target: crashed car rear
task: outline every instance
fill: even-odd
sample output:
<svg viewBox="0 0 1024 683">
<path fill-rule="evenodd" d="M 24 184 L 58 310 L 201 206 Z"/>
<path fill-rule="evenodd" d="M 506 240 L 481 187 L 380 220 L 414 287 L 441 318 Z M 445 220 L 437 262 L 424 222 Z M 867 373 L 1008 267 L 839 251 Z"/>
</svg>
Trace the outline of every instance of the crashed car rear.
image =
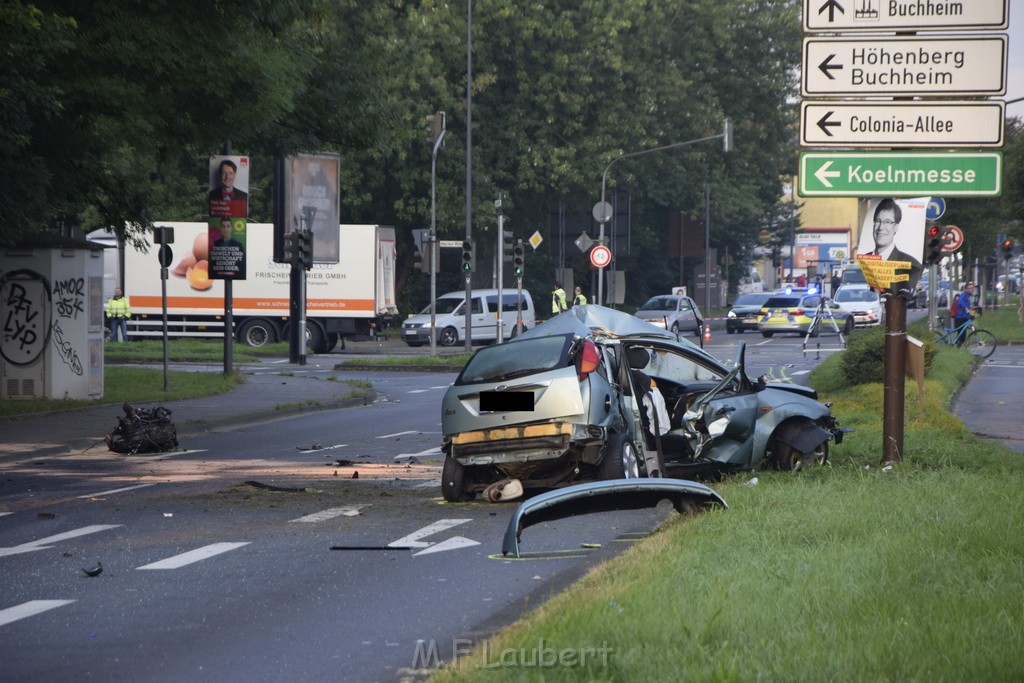
<svg viewBox="0 0 1024 683">
<path fill-rule="evenodd" d="M 815 391 L 798 385 L 751 382 L 744 370 L 744 343 L 729 368 L 688 340 L 614 309 L 580 305 L 547 321 L 509 343 L 480 349 L 468 362 L 442 401 L 443 464 L 442 491 L 446 501 L 468 500 L 498 482 L 517 479 L 525 489 L 552 488 L 592 480 L 686 475 L 754 468 L 767 461 L 783 469 L 797 469 L 810 460 L 826 461 L 830 443 L 843 437 L 827 405 L 817 401 Z M 643 406 L 664 401 L 661 420 Z"/>
</svg>

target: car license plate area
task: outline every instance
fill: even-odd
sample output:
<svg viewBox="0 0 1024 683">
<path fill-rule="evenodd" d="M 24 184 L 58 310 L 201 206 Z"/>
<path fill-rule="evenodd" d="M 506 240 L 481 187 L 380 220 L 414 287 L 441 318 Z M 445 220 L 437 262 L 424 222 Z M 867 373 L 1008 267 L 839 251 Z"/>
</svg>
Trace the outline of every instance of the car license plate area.
<svg viewBox="0 0 1024 683">
<path fill-rule="evenodd" d="M 535 408 L 535 396 L 533 391 L 481 391 L 479 401 L 479 412 L 532 412 Z"/>
</svg>

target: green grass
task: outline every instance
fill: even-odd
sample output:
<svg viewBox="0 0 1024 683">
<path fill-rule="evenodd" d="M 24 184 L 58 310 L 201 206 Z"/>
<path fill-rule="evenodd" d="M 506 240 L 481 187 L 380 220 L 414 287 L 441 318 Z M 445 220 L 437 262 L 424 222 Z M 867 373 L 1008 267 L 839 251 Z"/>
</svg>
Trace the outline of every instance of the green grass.
<svg viewBox="0 0 1024 683">
<path fill-rule="evenodd" d="M 393 367 L 399 369 L 406 366 L 415 366 L 419 367 L 426 366 L 450 368 L 454 371 L 461 370 L 472 354 L 472 352 L 450 355 L 432 356 L 428 355 L 418 356 L 385 356 L 365 357 L 339 362 L 334 369 L 341 369 L 348 365 Z"/>
<path fill-rule="evenodd" d="M 185 339 L 173 339 L 168 341 L 168 359 L 172 362 L 222 363 L 224 356 L 223 340 L 199 339 Z M 126 343 L 108 342 L 105 346 L 105 359 L 107 363 L 155 363 L 163 361 L 163 342 L 159 340 L 139 340 Z M 237 343 L 233 345 L 232 354 L 234 363 L 254 362 L 263 357 L 289 355 L 288 343 L 280 342 L 255 348 Z"/>
<path fill-rule="evenodd" d="M 836 355 L 821 365 L 811 379 L 845 426 L 856 429 L 831 454 L 832 466 L 795 473 L 759 471 L 757 486 L 746 485 L 752 474 L 733 476 L 713 486 L 731 507 L 689 517 L 674 517 L 652 536 L 591 572 L 581 581 L 496 636 L 457 665 L 436 675 L 438 681 L 601 680 L 1020 680 L 1024 675 L 1024 599 L 1024 504 L 1024 457 L 975 439 L 946 408 L 953 391 L 965 381 L 973 357 L 958 348 L 937 348 L 921 404 L 913 381 L 906 384 L 904 461 L 890 470 L 882 470 L 882 385 L 843 386 Z M 596 649 L 607 646 L 608 658 L 592 658 L 588 666 L 554 667 L 500 666 L 502 652 Z"/>
<path fill-rule="evenodd" d="M 163 370 L 120 366 L 105 367 L 104 397 L 98 400 L 16 399 L 0 400 L 0 415 L 13 415 L 64 410 L 106 404 L 153 402 L 214 395 L 227 392 L 243 382 L 242 376 L 238 372 L 226 376 L 221 373 L 169 371 L 168 376 L 168 391 L 164 391 Z"/>
</svg>

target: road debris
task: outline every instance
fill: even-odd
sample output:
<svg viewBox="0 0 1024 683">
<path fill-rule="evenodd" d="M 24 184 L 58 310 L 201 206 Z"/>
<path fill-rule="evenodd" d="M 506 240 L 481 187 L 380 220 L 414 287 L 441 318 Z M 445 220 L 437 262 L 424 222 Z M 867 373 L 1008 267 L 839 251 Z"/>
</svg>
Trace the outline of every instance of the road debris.
<svg viewBox="0 0 1024 683">
<path fill-rule="evenodd" d="M 95 567 L 89 569 L 83 568 L 82 571 L 89 577 L 97 577 L 102 573 L 103 569 L 101 563 L 98 561 Z"/>
</svg>

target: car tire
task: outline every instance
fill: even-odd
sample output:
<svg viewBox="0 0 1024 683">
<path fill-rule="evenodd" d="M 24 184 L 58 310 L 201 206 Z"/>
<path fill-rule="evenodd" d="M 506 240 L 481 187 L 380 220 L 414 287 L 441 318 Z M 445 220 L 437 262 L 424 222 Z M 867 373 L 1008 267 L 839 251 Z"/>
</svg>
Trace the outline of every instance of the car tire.
<svg viewBox="0 0 1024 683">
<path fill-rule="evenodd" d="M 639 472 L 641 459 L 633 443 L 628 434 L 620 434 L 611 434 L 606 443 L 604 457 L 600 466 L 600 476 L 602 480 L 623 479 L 632 479 L 639 478 Z"/>
<path fill-rule="evenodd" d="M 774 332 L 770 331 L 766 331 L 762 330 L 762 336 L 766 338 L 772 338 L 774 333 Z"/>
<path fill-rule="evenodd" d="M 820 334 L 820 324 L 812 324 L 808 331 L 808 335 L 812 338 L 817 338 Z"/>
<path fill-rule="evenodd" d="M 411 347 L 415 348 L 424 346 L 424 342 L 406 342 L 409 347 Z"/>
<path fill-rule="evenodd" d="M 785 471 L 798 471 L 811 464 L 825 465 L 828 461 L 829 444 L 827 440 L 823 442 L 812 451 L 805 453 L 799 451 L 795 448 L 776 439 L 772 449 L 772 464 L 777 469 Z"/>
<path fill-rule="evenodd" d="M 444 499 L 448 502 L 464 502 L 471 501 L 475 496 L 475 494 L 465 492 L 465 467 L 450 455 L 447 455 L 443 466 L 442 477 L 442 494 Z"/>
<path fill-rule="evenodd" d="M 734 328 L 726 326 L 726 330 L 727 334 L 734 334 L 738 331 Z"/>
<path fill-rule="evenodd" d="M 450 347 L 455 346 L 458 342 L 458 331 L 453 327 L 446 327 L 441 332 L 439 336 L 439 342 L 442 347 Z"/>
<path fill-rule="evenodd" d="M 843 334 L 849 336 L 854 330 L 855 324 L 853 318 L 849 316 L 846 320 L 843 330 Z"/>
<path fill-rule="evenodd" d="M 677 322 L 672 324 L 671 329 L 671 333 L 677 336 L 679 335 L 679 326 Z"/>
</svg>

